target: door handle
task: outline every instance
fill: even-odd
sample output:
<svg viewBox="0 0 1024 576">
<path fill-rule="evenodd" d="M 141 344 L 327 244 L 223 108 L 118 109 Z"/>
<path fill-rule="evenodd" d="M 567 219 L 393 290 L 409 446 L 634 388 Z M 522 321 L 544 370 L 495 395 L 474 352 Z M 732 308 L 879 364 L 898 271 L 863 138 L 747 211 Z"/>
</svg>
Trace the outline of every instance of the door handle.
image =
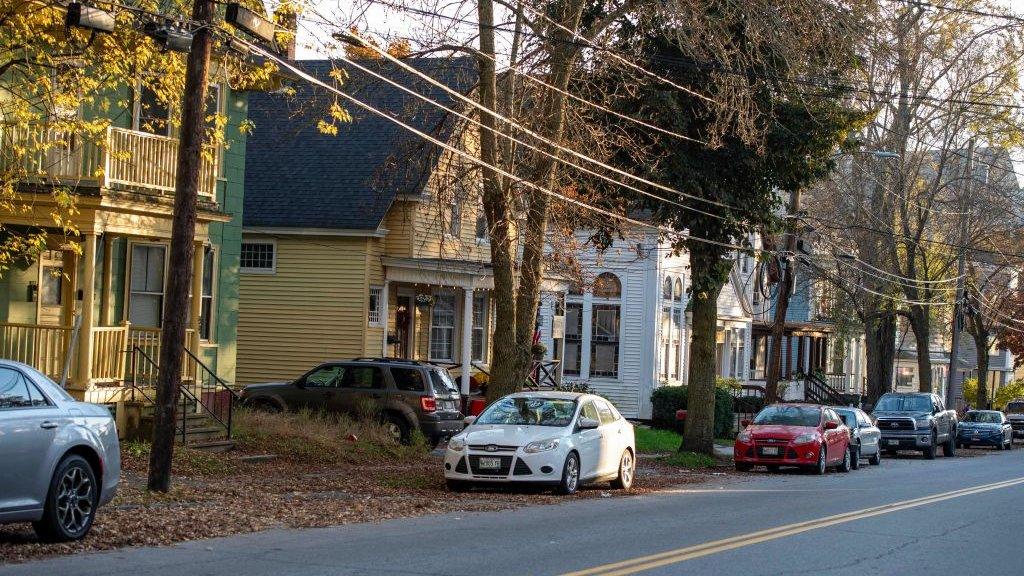
<svg viewBox="0 0 1024 576">
<path fill-rule="evenodd" d="M 45 429 L 54 429 L 58 427 L 59 426 L 57 423 L 49 421 L 45 421 L 40 424 L 40 428 Z"/>
</svg>

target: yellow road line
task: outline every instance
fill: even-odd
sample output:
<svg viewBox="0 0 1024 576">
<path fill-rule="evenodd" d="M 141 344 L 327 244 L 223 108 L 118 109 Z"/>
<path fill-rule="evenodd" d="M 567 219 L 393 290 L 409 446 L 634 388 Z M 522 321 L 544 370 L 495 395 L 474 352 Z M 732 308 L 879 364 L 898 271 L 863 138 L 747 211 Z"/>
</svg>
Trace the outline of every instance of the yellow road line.
<svg viewBox="0 0 1024 576">
<path fill-rule="evenodd" d="M 1024 484 L 1024 477 L 983 485 L 912 499 L 777 527 L 696 545 L 604 565 L 569 573 L 563 576 L 622 576 L 755 544 L 786 537 L 821 528 L 939 502 L 968 495 Z"/>
</svg>

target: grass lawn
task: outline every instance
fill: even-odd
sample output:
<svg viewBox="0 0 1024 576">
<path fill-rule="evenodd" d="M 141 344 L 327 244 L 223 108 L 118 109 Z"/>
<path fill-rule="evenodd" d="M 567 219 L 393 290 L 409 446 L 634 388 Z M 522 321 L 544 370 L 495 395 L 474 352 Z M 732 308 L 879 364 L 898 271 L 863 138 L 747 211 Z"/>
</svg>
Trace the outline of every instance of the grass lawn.
<svg viewBox="0 0 1024 576">
<path fill-rule="evenodd" d="M 714 458 L 708 455 L 691 452 L 675 452 L 671 455 L 659 458 L 660 461 L 673 466 L 698 469 L 709 468 L 716 466 L 716 462 Z"/>
<path fill-rule="evenodd" d="M 654 453 L 675 452 L 678 450 L 682 440 L 681 436 L 673 431 L 639 427 L 635 427 L 635 434 L 636 445 L 638 453 Z M 716 445 L 732 447 L 734 443 L 734 439 L 723 438 L 713 440 Z"/>
</svg>

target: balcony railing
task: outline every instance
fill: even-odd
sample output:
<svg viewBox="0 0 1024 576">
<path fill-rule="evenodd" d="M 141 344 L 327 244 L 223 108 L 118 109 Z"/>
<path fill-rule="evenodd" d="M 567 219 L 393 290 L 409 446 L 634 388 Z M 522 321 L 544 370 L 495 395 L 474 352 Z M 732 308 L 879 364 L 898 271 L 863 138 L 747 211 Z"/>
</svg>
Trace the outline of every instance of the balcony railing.
<svg viewBox="0 0 1024 576">
<path fill-rule="evenodd" d="M 22 169 L 30 181 L 43 181 L 78 185 L 92 182 L 103 188 L 125 188 L 173 192 L 175 188 L 178 145 L 178 139 L 110 126 L 97 136 L 81 133 L 73 133 L 34 125 L 30 126 L 0 126 L 0 170 Z M 217 173 L 216 153 L 211 149 L 201 163 L 199 195 L 212 199 L 216 191 Z"/>
</svg>

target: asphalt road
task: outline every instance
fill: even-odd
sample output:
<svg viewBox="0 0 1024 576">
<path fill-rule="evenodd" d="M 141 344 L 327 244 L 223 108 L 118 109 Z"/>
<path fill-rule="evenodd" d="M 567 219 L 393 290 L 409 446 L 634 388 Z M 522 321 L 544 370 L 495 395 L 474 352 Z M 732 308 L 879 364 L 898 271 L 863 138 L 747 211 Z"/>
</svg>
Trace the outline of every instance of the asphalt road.
<svg viewBox="0 0 1024 576">
<path fill-rule="evenodd" d="M 729 480 L 693 489 L 626 498 L 580 500 L 562 505 L 531 507 L 509 512 L 448 515 L 324 529 L 284 530 L 189 543 L 167 548 L 136 549 L 76 556 L 0 568 L 0 575 L 131 576 L 449 575 L 559 574 L 772 575 L 852 575 L 889 574 L 930 576 L 969 569 L 972 574 L 1024 575 L 1020 538 L 1024 531 L 1024 449 L 981 457 L 945 459 L 884 459 L 880 467 L 867 466 L 850 474 L 830 473 L 824 477 L 795 474 L 761 474 L 751 479 Z"/>
</svg>

